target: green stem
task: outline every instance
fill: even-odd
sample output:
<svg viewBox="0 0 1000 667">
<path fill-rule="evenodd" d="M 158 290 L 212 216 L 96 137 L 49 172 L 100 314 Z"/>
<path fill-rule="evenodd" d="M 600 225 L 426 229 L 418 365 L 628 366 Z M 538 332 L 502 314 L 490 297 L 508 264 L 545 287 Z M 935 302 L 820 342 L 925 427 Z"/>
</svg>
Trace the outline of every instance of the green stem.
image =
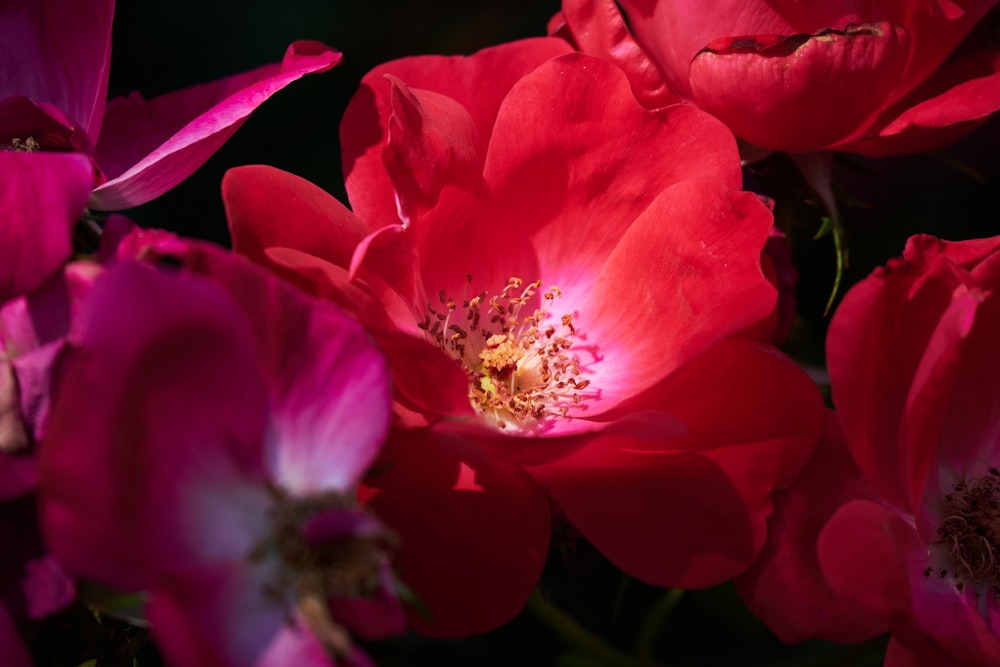
<svg viewBox="0 0 1000 667">
<path fill-rule="evenodd" d="M 551 628 L 567 643 L 586 655 L 599 660 L 608 667 L 636 667 L 636 661 L 629 656 L 611 646 L 599 638 L 591 634 L 574 619 L 550 602 L 544 599 L 538 589 L 534 589 L 527 604 L 540 620 Z"/>
<path fill-rule="evenodd" d="M 636 652 L 639 663 L 645 667 L 653 664 L 652 651 L 661 629 L 665 626 L 669 618 L 684 594 L 684 589 L 671 589 L 666 592 L 648 612 L 640 629 L 636 645 Z"/>
</svg>

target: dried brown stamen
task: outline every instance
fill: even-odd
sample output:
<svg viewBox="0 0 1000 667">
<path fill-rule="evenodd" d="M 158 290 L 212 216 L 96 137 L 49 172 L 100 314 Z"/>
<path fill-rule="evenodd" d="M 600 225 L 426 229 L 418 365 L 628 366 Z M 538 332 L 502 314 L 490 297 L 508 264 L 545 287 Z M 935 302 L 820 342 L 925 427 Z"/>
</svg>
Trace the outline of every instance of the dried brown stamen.
<svg viewBox="0 0 1000 667">
<path fill-rule="evenodd" d="M 941 568 L 928 568 L 924 576 L 936 575 L 942 578 L 951 578 L 960 592 L 969 585 L 980 595 L 987 595 L 990 600 L 996 599 L 1000 590 L 1000 471 L 990 468 L 989 475 L 957 482 L 950 493 L 945 495 L 945 516 L 937 532 L 937 538 L 932 547 L 932 551 L 942 562 Z"/>
</svg>

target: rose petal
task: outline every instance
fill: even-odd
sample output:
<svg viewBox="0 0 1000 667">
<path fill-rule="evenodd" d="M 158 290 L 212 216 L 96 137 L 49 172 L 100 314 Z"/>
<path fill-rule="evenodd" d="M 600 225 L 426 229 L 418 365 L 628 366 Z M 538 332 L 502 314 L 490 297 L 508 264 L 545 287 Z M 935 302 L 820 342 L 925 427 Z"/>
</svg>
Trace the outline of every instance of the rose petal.
<svg viewBox="0 0 1000 667">
<path fill-rule="evenodd" d="M 342 55 L 317 42 L 299 41 L 290 46 L 281 64 L 265 66 L 249 72 L 175 92 L 147 101 L 135 93 L 126 98 L 117 98 L 108 104 L 105 127 L 97 147 L 98 157 L 109 180 L 95 190 L 90 201 L 91 207 L 101 210 L 129 208 L 150 201 L 172 188 L 200 167 L 239 127 L 256 108 L 274 94 L 306 74 L 326 71 L 338 63 Z"/>
<path fill-rule="evenodd" d="M 872 495 L 851 457 L 833 412 L 828 414 L 826 435 L 815 455 L 791 488 L 775 495 L 775 511 L 768 523 L 768 540 L 758 559 L 748 571 L 735 579 L 736 588 L 751 611 L 769 627 L 784 643 L 796 643 L 816 638 L 845 643 L 862 641 L 888 631 L 887 619 L 859 608 L 852 599 L 839 598 L 825 581 L 818 559 L 817 542 L 821 529 L 837 508 L 851 500 Z"/>
<path fill-rule="evenodd" d="M 152 576 L 176 558 L 210 560 L 236 552 L 246 554 L 254 525 L 264 520 L 260 508 L 265 499 L 262 442 L 267 403 L 249 324 L 225 294 L 202 278 L 165 276 L 148 267 L 126 264 L 107 273 L 96 285 L 89 302 L 84 349 L 67 357 L 41 458 L 41 518 L 49 547 L 71 571 L 128 591 L 148 587 Z"/>
<path fill-rule="evenodd" d="M 661 383 L 619 410 L 617 414 L 655 406 L 686 424 L 689 431 L 666 440 L 645 440 L 622 433 L 594 438 L 592 444 L 563 459 L 527 470 L 545 486 L 576 527 L 607 557 L 626 572 L 655 585 L 688 588 L 716 584 L 747 568 L 763 545 L 773 490 L 790 486 L 821 437 L 824 415 L 818 390 L 801 370 L 771 347 L 735 337 L 716 344 Z M 625 508 L 629 511 L 612 511 L 608 508 Z"/>
<path fill-rule="evenodd" d="M 0 603 L 0 651 L 9 667 L 32 667 L 32 661 L 26 648 L 22 641 L 16 626 L 6 609 Z"/>
<path fill-rule="evenodd" d="M 373 229 L 399 222 L 393 186 L 386 171 L 381 152 L 388 137 L 392 87 L 384 77 L 388 73 L 411 87 L 434 92 L 452 99 L 469 113 L 475 127 L 476 155 L 484 156 L 497 112 L 503 99 L 514 82 L 549 58 L 566 53 L 571 49 L 562 40 L 546 38 L 522 40 L 485 49 L 467 57 L 422 56 L 405 58 L 380 65 L 365 75 L 360 88 L 347 107 L 340 125 L 343 168 L 347 189 L 353 210 Z"/>
<path fill-rule="evenodd" d="M 943 66 L 922 85 L 903 101 L 886 111 L 876 126 L 877 136 L 863 139 L 844 147 L 848 150 L 875 157 L 932 150 L 949 144 L 971 131 L 1000 107 L 1000 56 L 995 51 L 979 53 Z"/>
<path fill-rule="evenodd" d="M 265 250 L 270 247 L 283 246 L 320 257 L 340 267 L 348 267 L 355 247 L 369 231 L 364 224 L 332 196 L 311 183 L 295 175 L 268 166 L 246 166 L 229 170 L 223 178 L 222 191 L 234 250 L 260 264 L 267 264 Z"/>
<path fill-rule="evenodd" d="M 519 468 L 484 454 L 467 440 L 424 430 L 394 430 L 373 474 L 364 483 L 375 493 L 368 503 L 382 521 L 399 534 L 401 548 L 394 562 L 398 574 L 429 612 L 429 618 L 411 610 L 410 625 L 424 636 L 457 637 L 489 630 L 507 622 L 522 608 L 538 579 L 546 557 L 550 527 L 548 502 L 542 490 Z"/>
<path fill-rule="evenodd" d="M 106 102 L 111 46 L 111 30 L 114 7 L 114 0 L 101 0 L 88 4 L 86 11 L 75 11 L 79 9 L 73 1 L 38 2 L 31 0 L 4 3 L 2 21 L 4 38 L 0 44 L 0 98 L 15 95 L 23 95 L 39 101 L 51 103 L 65 111 L 71 119 L 86 129 L 92 143 L 96 143 Z"/>
<path fill-rule="evenodd" d="M 776 291 L 763 275 L 759 259 L 772 224 L 770 214 L 753 194 L 732 192 L 716 181 L 690 179 L 665 190 L 623 235 L 592 286 L 576 285 L 583 298 L 569 292 L 566 279 L 555 278 L 567 293 L 558 306 L 571 308 L 576 326 L 587 335 L 587 343 L 595 348 L 596 361 L 585 364 L 584 374 L 601 394 L 599 409 L 609 409 L 664 378 L 704 348 L 765 318 L 775 307 Z"/>
<path fill-rule="evenodd" d="M 878 103 L 892 92 L 904 70 L 909 52 L 907 32 L 900 26 L 881 23 L 851 27 L 845 30 L 825 30 L 815 34 L 775 38 L 767 35 L 728 38 L 711 43 L 692 61 L 690 77 L 693 101 L 700 107 L 719 118 L 738 136 L 756 145 L 777 150 L 804 152 L 827 147 L 843 141 L 873 120 L 879 109 Z"/>
<path fill-rule="evenodd" d="M 173 258 L 191 270 L 211 277 L 226 289 L 257 336 L 259 362 L 271 394 L 266 455 L 271 478 L 296 494 L 346 489 L 354 485 L 376 455 L 388 429 L 391 401 L 388 370 L 381 354 L 360 325 L 334 305 L 310 299 L 268 273 L 240 258 L 204 243 L 165 243 L 162 255 Z"/>
<path fill-rule="evenodd" d="M 648 108 L 656 108 L 679 102 L 680 98 L 669 89 L 663 81 L 660 71 L 634 39 L 616 3 L 612 0 L 601 0 L 594 2 L 579 0 L 565 0 L 562 4 L 562 18 L 578 49 L 588 54 L 610 61 L 625 71 L 637 99 Z"/>
<path fill-rule="evenodd" d="M 0 150 L 0 207 L 5 211 L 0 228 L 0 304 L 37 287 L 50 276 L 69 258 L 71 250 L 71 231 L 83 212 L 93 180 L 93 170 L 89 159 L 82 155 L 62 153 L 24 153 Z"/>
</svg>

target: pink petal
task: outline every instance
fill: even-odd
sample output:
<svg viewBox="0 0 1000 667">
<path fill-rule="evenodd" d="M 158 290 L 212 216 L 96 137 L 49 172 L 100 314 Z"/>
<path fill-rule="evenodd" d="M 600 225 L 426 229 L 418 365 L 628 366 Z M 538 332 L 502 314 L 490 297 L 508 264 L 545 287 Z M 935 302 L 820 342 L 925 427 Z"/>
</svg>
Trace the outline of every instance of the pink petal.
<svg viewBox="0 0 1000 667">
<path fill-rule="evenodd" d="M 0 150 L 0 207 L 6 211 L 0 224 L 0 304 L 37 287 L 70 257 L 72 229 L 83 213 L 93 180 L 91 162 L 84 155 L 59 153 L 25 153 Z"/>
<path fill-rule="evenodd" d="M 353 210 L 373 229 L 399 222 L 393 186 L 385 169 L 382 151 L 388 136 L 392 88 L 385 75 L 390 74 L 411 87 L 433 92 L 453 99 L 470 114 L 475 126 L 476 156 L 484 156 L 496 115 L 503 99 L 514 82 L 549 58 L 566 53 L 571 49 L 560 39 L 536 38 L 518 41 L 485 49 L 470 56 L 422 56 L 405 58 L 380 65 L 364 76 L 360 89 L 351 100 L 341 122 L 342 161 L 346 184 Z"/>
<path fill-rule="evenodd" d="M 411 609 L 410 624 L 420 634 L 438 637 L 458 637 L 490 630 L 510 620 L 523 606 L 540 576 L 548 548 L 551 515 L 545 493 L 518 467 L 488 456 L 467 440 L 424 430 L 394 430 L 373 474 L 364 483 L 375 493 L 368 503 L 380 519 L 399 535 L 401 547 L 394 561 L 397 574 L 429 611 L 429 618 Z"/>
<path fill-rule="evenodd" d="M 71 119 L 86 129 L 92 143 L 96 143 L 102 120 L 107 92 L 111 43 L 111 28 L 114 9 L 114 0 L 101 0 L 89 3 L 84 12 L 71 0 L 17 0 L 5 3 L 0 18 L 4 38 L 0 44 L 0 98 L 15 95 L 24 95 L 38 101 L 50 103 L 65 111 Z"/>
<path fill-rule="evenodd" d="M 317 42 L 299 41 L 290 46 L 281 64 L 265 66 L 252 71 L 175 92 L 147 101 L 135 92 L 127 98 L 117 98 L 109 103 L 104 130 L 97 146 L 98 157 L 109 180 L 95 190 L 90 201 L 91 207 L 102 210 L 129 208 L 150 201 L 172 188 L 200 167 L 239 127 L 256 108 L 274 94 L 306 74 L 326 71 L 338 63 L 342 55 Z"/>
<path fill-rule="evenodd" d="M 152 576 L 175 561 L 202 562 L 246 552 L 256 524 L 264 520 L 260 504 L 267 499 L 264 490 L 263 441 L 266 400 L 249 323 L 223 292 L 202 278 L 164 275 L 149 267 L 126 264 L 109 272 L 98 282 L 88 304 L 84 347 L 66 358 L 41 460 L 41 519 L 50 548 L 71 571 L 129 591 L 150 586 Z"/>
<path fill-rule="evenodd" d="M 647 108 L 656 108 L 679 102 L 680 98 L 666 86 L 658 69 L 635 40 L 616 3 L 612 0 L 601 0 L 594 2 L 579 0 L 565 0 L 562 4 L 562 19 L 579 50 L 613 63 L 626 72 L 636 98 Z"/>
<path fill-rule="evenodd" d="M 826 435 L 815 455 L 791 488 L 775 495 L 775 511 L 768 523 L 768 540 L 758 559 L 749 570 L 735 579 L 736 588 L 751 611 L 769 627 L 784 643 L 795 643 L 816 638 L 845 643 L 862 641 L 888 631 L 886 619 L 859 608 L 852 599 L 839 598 L 825 580 L 818 560 L 817 539 L 825 523 L 841 505 L 851 500 L 872 495 L 851 457 L 833 412 L 828 414 Z"/>
<path fill-rule="evenodd" d="M 354 485 L 377 454 L 387 431 L 392 406 L 388 369 L 378 348 L 356 321 L 332 304 L 310 299 L 264 270 L 206 243 L 164 244 L 161 256 L 174 258 L 193 271 L 207 275 L 223 286 L 243 312 L 243 317 L 257 334 L 258 358 L 270 391 L 270 419 L 266 444 L 267 466 L 274 480 L 296 494 L 336 490 L 342 491 Z"/>
<path fill-rule="evenodd" d="M 690 75 L 692 99 L 698 106 L 719 118 L 739 137 L 761 147 L 796 152 L 805 152 L 830 146 L 859 133 L 880 111 L 882 101 L 890 95 L 902 75 L 909 53 L 908 33 L 902 28 L 884 22 L 851 27 L 843 31 L 827 30 L 811 35 L 730 37 L 709 43 L 692 62 Z"/>
<path fill-rule="evenodd" d="M 152 633 L 169 664 L 211 667 L 240 667 L 248 665 L 274 665 L 274 654 L 303 646 L 289 646 L 290 637 L 283 637 L 284 632 L 307 635 L 308 631 L 298 624 L 288 627 L 289 612 L 283 600 L 268 592 L 268 584 L 279 574 L 266 566 L 250 567 L 243 563 L 231 562 L 218 564 L 213 568 L 176 574 L 165 578 L 152 591 L 146 613 L 152 625 Z M 332 663 L 303 662 L 308 666 Z"/>
<path fill-rule="evenodd" d="M 658 586 L 698 587 L 716 584 L 747 568 L 763 547 L 773 491 L 790 485 L 821 438 L 824 416 L 818 389 L 798 367 L 771 347 L 736 337 L 716 344 L 661 383 L 622 408 L 618 414 L 641 408 L 659 408 L 687 425 L 687 433 L 662 440 L 645 440 L 623 432 L 592 439 L 592 444 L 567 457 L 527 470 L 543 484 L 571 521 L 606 556 L 626 573 Z"/>
</svg>

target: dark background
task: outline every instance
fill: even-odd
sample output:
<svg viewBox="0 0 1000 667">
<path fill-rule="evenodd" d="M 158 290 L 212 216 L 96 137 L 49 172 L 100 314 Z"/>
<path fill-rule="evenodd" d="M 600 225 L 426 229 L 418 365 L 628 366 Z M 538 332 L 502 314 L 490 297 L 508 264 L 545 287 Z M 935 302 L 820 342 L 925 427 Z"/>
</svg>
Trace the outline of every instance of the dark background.
<svg viewBox="0 0 1000 667">
<path fill-rule="evenodd" d="M 346 202 L 339 159 L 338 127 L 341 114 L 363 74 L 378 63 L 405 55 L 470 53 L 492 44 L 544 33 L 547 19 L 559 8 L 555 0 L 517 0 L 408 2 L 327 0 L 175 0 L 171 3 L 121 0 L 116 9 L 110 91 L 113 97 L 138 89 L 146 98 L 280 60 L 288 44 L 297 39 L 318 39 L 344 52 L 344 62 L 327 73 L 303 77 L 260 107 L 230 141 L 192 177 L 156 201 L 128 212 L 138 223 L 228 243 L 219 185 L 226 168 L 244 164 L 269 164 L 302 175 Z M 767 665 L 814 667 L 880 665 L 884 639 L 847 649 L 819 642 L 785 648 L 748 614 L 730 586 L 685 594 L 668 618 L 656 623 L 649 617 L 663 600 L 663 592 L 623 577 L 582 541 L 574 548 L 554 550 L 543 584 L 548 600 L 568 610 L 592 632 L 628 654 L 638 642 L 651 642 L 657 663 L 664 666 Z M 849 156 L 837 159 L 837 184 L 844 201 L 843 214 L 851 239 L 851 267 L 845 278 L 847 286 L 901 251 L 906 237 L 920 231 L 955 239 L 1000 233 L 996 210 L 1000 124 L 993 122 L 942 154 L 871 160 Z M 800 318 L 787 349 L 801 359 L 820 365 L 827 319 L 821 314 L 834 277 L 831 239 L 811 240 L 823 213 L 787 158 L 778 154 L 749 169 L 748 184 L 777 200 L 776 218 L 790 235 L 801 277 L 798 294 Z M 368 647 L 381 665 L 597 665 L 585 650 L 574 652 L 529 609 L 505 629 L 454 643 L 409 637 Z M 144 652 L 140 667 L 157 662 Z"/>
</svg>

